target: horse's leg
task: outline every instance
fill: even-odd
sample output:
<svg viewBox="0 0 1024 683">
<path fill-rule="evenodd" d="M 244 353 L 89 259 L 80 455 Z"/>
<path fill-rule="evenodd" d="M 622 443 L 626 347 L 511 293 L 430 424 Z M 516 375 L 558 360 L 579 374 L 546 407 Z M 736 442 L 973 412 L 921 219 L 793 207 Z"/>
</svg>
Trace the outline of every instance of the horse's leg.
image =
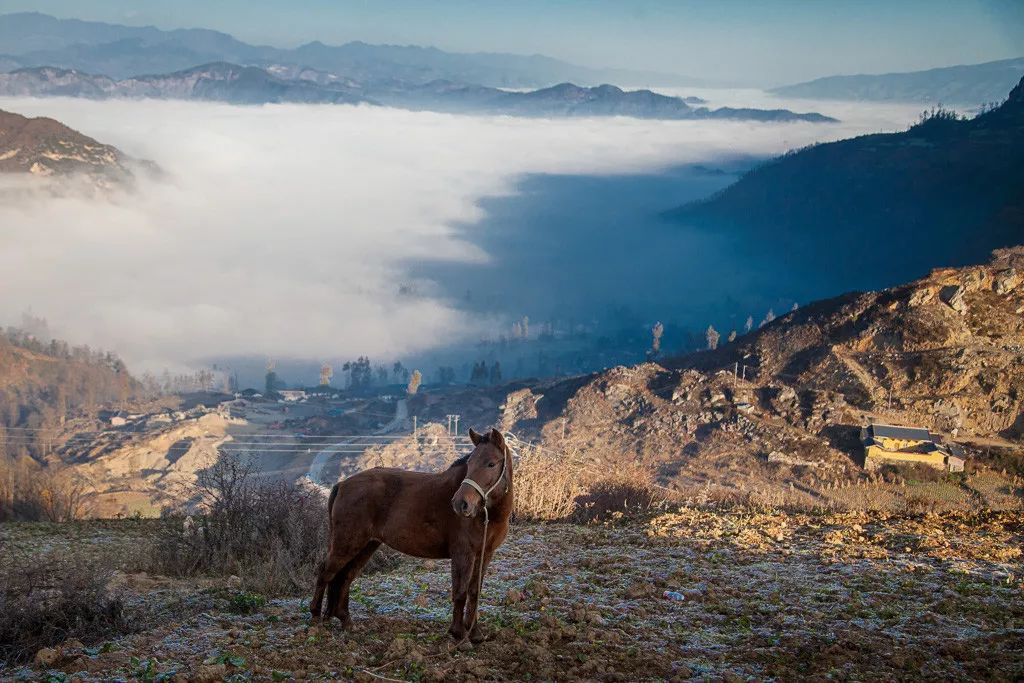
<svg viewBox="0 0 1024 683">
<path fill-rule="evenodd" d="M 471 549 L 465 549 L 461 551 L 453 553 L 452 560 L 452 591 L 453 613 L 452 623 L 449 632 L 456 641 L 462 641 L 467 633 L 464 618 L 466 603 L 475 564 L 476 556 Z"/>
<path fill-rule="evenodd" d="M 337 616 L 337 606 L 340 598 L 341 586 L 344 580 L 345 573 L 348 565 L 341 569 L 327 585 L 327 597 L 326 606 L 324 612 L 325 618 L 329 620 L 331 616 Z"/>
<path fill-rule="evenodd" d="M 335 603 L 328 603 L 334 606 L 331 613 L 342 621 L 343 628 L 350 629 L 352 625 L 349 609 L 350 588 L 354 580 L 356 580 L 381 544 L 380 541 L 371 541 L 357 554 L 335 578 L 331 585 L 331 590 L 337 586 L 338 595 Z"/>
<path fill-rule="evenodd" d="M 331 585 L 328 607 L 326 614 L 329 619 L 333 612 L 332 602 L 337 600 L 337 593 L 332 584 L 337 574 L 343 570 L 365 544 L 362 540 L 355 543 L 349 538 L 336 534 L 333 538 L 326 559 L 319 565 L 313 598 L 310 604 L 310 612 L 314 618 L 320 618 L 324 592 Z"/>
<path fill-rule="evenodd" d="M 470 580 L 468 601 L 466 606 L 465 619 L 466 626 L 469 630 L 469 638 L 471 642 L 476 643 L 482 642 L 485 638 L 485 634 L 480 626 L 478 618 L 478 604 L 482 581 L 493 555 L 493 550 L 485 555 L 482 566 L 478 568 L 480 572 L 474 572 Z"/>
<path fill-rule="evenodd" d="M 319 566 L 313 598 L 310 604 L 311 615 L 315 618 L 320 617 L 325 589 L 331 585 L 336 575 L 342 570 L 349 559 L 348 555 L 340 555 L 331 553 Z M 326 615 L 329 619 L 331 613 L 330 601 L 335 597 L 333 589 L 328 596 L 328 610 Z"/>
</svg>

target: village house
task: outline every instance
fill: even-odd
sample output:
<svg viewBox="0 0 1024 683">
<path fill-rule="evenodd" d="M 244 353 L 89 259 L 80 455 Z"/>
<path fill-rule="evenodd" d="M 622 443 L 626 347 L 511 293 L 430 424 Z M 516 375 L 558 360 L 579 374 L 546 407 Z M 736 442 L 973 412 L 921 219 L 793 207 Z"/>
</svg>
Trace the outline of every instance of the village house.
<svg viewBox="0 0 1024 683">
<path fill-rule="evenodd" d="M 861 429 L 861 441 L 865 451 L 864 469 L 874 469 L 884 464 L 923 464 L 937 469 L 960 473 L 964 470 L 965 456 L 962 448 L 955 444 L 943 444 L 938 436 L 923 428 L 898 426 L 881 424 L 870 424 Z"/>
</svg>

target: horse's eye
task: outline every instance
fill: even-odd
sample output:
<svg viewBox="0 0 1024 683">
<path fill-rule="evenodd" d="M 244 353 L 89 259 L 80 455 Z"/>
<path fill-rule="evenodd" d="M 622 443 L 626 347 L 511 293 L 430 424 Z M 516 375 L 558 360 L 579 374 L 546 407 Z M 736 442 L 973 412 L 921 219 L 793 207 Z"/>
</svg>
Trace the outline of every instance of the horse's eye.
<svg viewBox="0 0 1024 683">
<path fill-rule="evenodd" d="M 490 462 L 488 465 L 488 467 L 492 468 L 496 466 L 496 463 L 494 462 Z"/>
</svg>

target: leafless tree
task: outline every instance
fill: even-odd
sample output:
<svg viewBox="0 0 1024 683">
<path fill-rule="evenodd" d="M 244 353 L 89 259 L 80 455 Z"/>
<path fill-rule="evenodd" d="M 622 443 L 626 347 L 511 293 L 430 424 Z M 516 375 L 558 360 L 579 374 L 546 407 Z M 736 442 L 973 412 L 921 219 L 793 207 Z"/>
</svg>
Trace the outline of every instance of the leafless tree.
<svg viewBox="0 0 1024 683">
<path fill-rule="evenodd" d="M 710 351 L 716 349 L 720 338 L 719 334 L 712 325 L 709 325 L 706 331 L 705 336 L 707 343 L 707 347 Z"/>
<path fill-rule="evenodd" d="M 422 381 L 422 373 L 418 370 L 413 370 L 410 377 L 407 387 L 407 393 L 410 395 L 415 395 Z"/>
<path fill-rule="evenodd" d="M 661 341 L 664 331 L 664 325 L 659 321 L 656 322 L 651 331 L 652 333 L 651 357 L 657 356 L 660 352 L 661 346 Z"/>
</svg>

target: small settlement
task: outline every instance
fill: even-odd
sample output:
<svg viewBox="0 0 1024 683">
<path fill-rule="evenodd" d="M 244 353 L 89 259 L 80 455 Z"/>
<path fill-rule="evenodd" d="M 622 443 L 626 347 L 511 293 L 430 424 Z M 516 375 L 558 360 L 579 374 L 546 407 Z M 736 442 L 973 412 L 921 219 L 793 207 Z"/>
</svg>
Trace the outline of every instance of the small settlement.
<svg viewBox="0 0 1024 683">
<path fill-rule="evenodd" d="M 861 429 L 861 442 L 865 451 L 864 468 L 875 469 L 885 464 L 923 464 L 934 468 L 951 472 L 963 472 L 965 463 L 964 450 L 958 444 L 943 444 L 940 437 L 923 428 L 888 425 L 884 424 L 870 424 Z"/>
</svg>

